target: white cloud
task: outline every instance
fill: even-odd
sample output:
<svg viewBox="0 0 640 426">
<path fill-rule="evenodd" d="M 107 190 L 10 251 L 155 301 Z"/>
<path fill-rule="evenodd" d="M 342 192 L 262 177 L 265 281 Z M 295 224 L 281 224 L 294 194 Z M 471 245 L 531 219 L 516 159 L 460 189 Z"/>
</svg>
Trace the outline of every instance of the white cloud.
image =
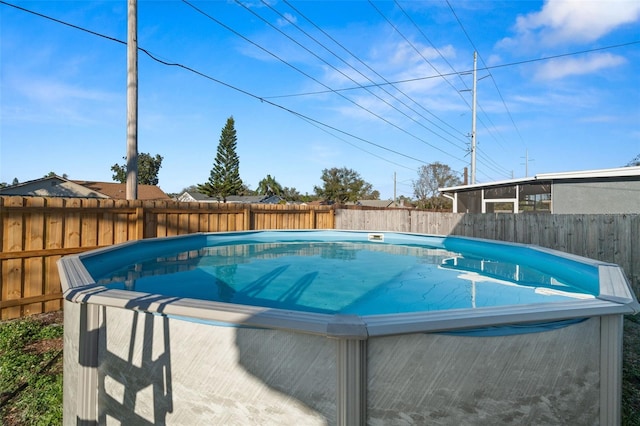
<svg viewBox="0 0 640 426">
<path fill-rule="evenodd" d="M 560 44 L 592 42 L 624 25 L 634 23 L 640 19 L 640 2 L 631 0 L 584 1 L 579 0 L 547 0 L 541 11 L 518 17 L 515 25 L 516 35 L 502 40 L 501 45 L 510 47 L 539 45 L 548 46 Z"/>
<path fill-rule="evenodd" d="M 592 90 L 561 90 L 555 88 L 550 91 L 543 91 L 533 95 L 517 95 L 511 98 L 512 109 L 524 111 L 552 111 L 552 107 L 561 110 L 569 110 L 575 108 L 579 108 L 592 107 L 598 104 L 600 95 Z"/>
<path fill-rule="evenodd" d="M 283 18 L 278 18 L 277 20 L 277 24 L 279 27 L 283 27 L 291 24 L 295 24 L 297 22 L 297 18 L 291 14 L 289 13 L 285 13 Z"/>
<path fill-rule="evenodd" d="M 122 101 L 122 94 L 89 88 L 50 79 L 22 76 L 9 78 L 11 89 L 13 93 L 13 103 L 3 105 L 3 114 L 7 114 L 12 120 L 40 122 L 60 122 L 80 124 L 85 124 L 102 120 L 111 115 Z"/>
<path fill-rule="evenodd" d="M 432 47 L 424 45 L 418 42 L 410 42 L 403 41 L 396 43 L 383 43 L 379 45 L 374 45 L 371 51 L 371 59 L 378 63 L 373 68 L 377 69 L 383 66 L 388 70 L 404 69 L 415 66 L 426 64 L 425 61 L 433 62 L 441 60 L 441 55 L 448 59 L 455 58 L 456 52 L 452 45 L 446 45 L 436 49 Z"/>
<path fill-rule="evenodd" d="M 587 123 L 611 123 L 615 122 L 620 121 L 620 117 L 612 115 L 596 115 L 598 116 L 593 116 L 583 117 L 579 119 L 578 118 L 578 122 Z"/>
<path fill-rule="evenodd" d="M 536 79 L 543 80 L 553 80 L 575 75 L 583 75 L 588 74 L 608 68 L 614 67 L 626 63 L 626 58 L 608 53 L 602 54 L 592 54 L 588 56 L 584 56 L 567 58 L 560 58 L 547 61 L 538 69 L 535 75 Z"/>
<path fill-rule="evenodd" d="M 108 101 L 114 99 L 115 95 L 100 90 L 88 89 L 60 82 L 32 79 L 22 85 L 22 91 L 24 95 L 39 102 L 48 103 L 64 103 L 73 100 Z"/>
<path fill-rule="evenodd" d="M 335 161 L 335 159 L 340 157 L 338 150 L 333 146 L 329 146 L 325 143 L 315 143 L 311 144 L 310 149 L 310 154 L 306 160 L 318 164 L 325 166 Z"/>
</svg>

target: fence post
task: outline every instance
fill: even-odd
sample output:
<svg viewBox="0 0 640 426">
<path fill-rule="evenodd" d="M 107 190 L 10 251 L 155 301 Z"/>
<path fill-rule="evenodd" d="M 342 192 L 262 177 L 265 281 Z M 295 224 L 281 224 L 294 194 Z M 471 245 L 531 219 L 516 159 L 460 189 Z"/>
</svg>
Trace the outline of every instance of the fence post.
<svg viewBox="0 0 640 426">
<path fill-rule="evenodd" d="M 314 208 L 310 207 L 309 208 L 309 228 L 312 229 L 316 229 L 316 211 Z"/>
<path fill-rule="evenodd" d="M 244 209 L 244 223 L 243 225 L 244 229 L 242 230 L 251 230 L 251 205 L 247 205 L 249 206 Z"/>
<path fill-rule="evenodd" d="M 144 222 L 145 216 L 144 207 L 136 207 L 136 240 L 139 240 L 144 239 L 145 233 L 145 220 Z"/>
</svg>

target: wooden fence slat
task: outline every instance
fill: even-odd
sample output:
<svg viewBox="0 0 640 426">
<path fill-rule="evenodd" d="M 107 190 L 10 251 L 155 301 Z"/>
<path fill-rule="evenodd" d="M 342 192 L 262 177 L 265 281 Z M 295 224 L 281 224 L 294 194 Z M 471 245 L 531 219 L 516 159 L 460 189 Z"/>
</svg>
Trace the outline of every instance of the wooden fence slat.
<svg viewBox="0 0 640 426">
<path fill-rule="evenodd" d="M 80 210 L 73 209 L 69 211 L 69 214 L 65 218 L 65 226 L 64 247 L 81 247 L 81 227 Z M 68 199 L 66 204 L 70 207 L 80 207 L 81 201 L 78 199 Z"/>
<path fill-rule="evenodd" d="M 64 198 L 46 198 L 46 206 L 52 208 L 47 215 L 45 245 L 45 249 L 55 251 L 44 258 L 45 269 L 44 278 L 44 294 L 48 295 L 62 292 L 56 262 L 60 258 L 58 250 L 69 250 L 64 248 L 65 222 L 65 216 L 63 210 L 66 202 Z M 44 302 L 43 308 L 44 312 L 48 312 L 61 309 L 62 304 L 61 300 L 48 300 Z"/>
<path fill-rule="evenodd" d="M 22 297 L 26 299 L 43 295 L 44 291 L 44 282 L 43 278 L 44 270 L 44 257 L 24 258 L 24 286 Z M 44 248 L 45 230 L 44 226 L 45 222 L 44 215 L 44 211 L 40 210 L 24 215 L 25 239 L 24 250 L 40 250 Z M 42 303 L 33 303 L 22 306 L 22 315 L 29 315 L 43 312 L 43 308 Z M 25 207 L 39 207 L 44 206 L 45 200 L 40 197 L 34 197 L 26 200 Z"/>
<path fill-rule="evenodd" d="M 99 200 L 99 206 L 105 209 L 103 213 L 98 216 L 98 233 L 97 244 L 101 246 L 114 244 L 114 216 L 111 210 L 114 205 L 114 200 L 110 199 L 106 199 L 104 200 Z"/>
<path fill-rule="evenodd" d="M 1 300 L 20 299 L 23 295 L 22 289 L 23 269 L 23 259 L 8 259 L 1 261 L 2 265 L 1 280 L 2 278 Z M 24 250 L 23 241 L 23 232 L 24 220 L 22 210 L 7 209 L 3 209 L 6 216 L 6 221 L 3 227 L 3 251 L 20 251 Z M 2 309 L 0 319 L 9 319 L 21 317 L 21 306 Z M 14 207 L 17 206 L 23 206 L 23 201 L 22 197 L 9 197 L 6 201 L 5 205 Z"/>
<path fill-rule="evenodd" d="M 80 242 L 81 246 L 95 246 L 98 242 L 98 218 L 99 214 L 88 211 L 87 213 L 83 213 L 80 218 L 81 228 Z M 98 199 L 82 199 L 82 206 L 90 209 L 98 207 Z"/>
</svg>

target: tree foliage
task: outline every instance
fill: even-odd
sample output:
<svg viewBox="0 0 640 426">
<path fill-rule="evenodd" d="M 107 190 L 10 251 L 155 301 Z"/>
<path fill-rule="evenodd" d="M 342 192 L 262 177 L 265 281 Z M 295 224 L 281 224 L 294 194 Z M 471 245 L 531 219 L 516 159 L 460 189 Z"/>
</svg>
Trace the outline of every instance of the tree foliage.
<svg viewBox="0 0 640 426">
<path fill-rule="evenodd" d="M 226 124 L 222 130 L 213 167 L 211 171 L 208 181 L 202 184 L 198 185 L 199 192 L 226 202 L 227 197 L 233 195 L 240 195 L 243 191 L 244 186 L 239 173 L 239 158 L 236 152 L 237 142 L 237 138 L 234 120 L 232 116 L 227 119 Z"/>
<path fill-rule="evenodd" d="M 17 177 L 14 177 L 13 182 L 12 180 L 11 186 L 14 185 L 18 185 L 19 183 L 19 179 L 18 181 Z M 4 188 L 10 186 L 10 185 L 5 182 L 0 182 L 0 188 Z"/>
<path fill-rule="evenodd" d="M 377 199 L 376 194 L 379 198 L 379 192 L 373 190 L 372 185 L 362 179 L 356 171 L 344 167 L 340 168 L 323 169 L 321 178 L 323 182 L 322 187 L 314 186 L 314 190 L 317 196 L 327 201 L 331 201 L 338 203 L 354 202 L 360 199 Z"/>
<path fill-rule="evenodd" d="M 640 155 L 639 153 L 636 157 L 627 164 L 628 167 L 639 166 L 640 166 Z"/>
<path fill-rule="evenodd" d="M 64 178 L 62 179 L 67 179 L 68 177 L 69 176 L 65 173 L 61 175 L 58 174 L 52 171 L 45 175 L 44 176 L 45 178 L 50 177 L 59 177 L 57 176 Z"/>
<path fill-rule="evenodd" d="M 154 158 L 148 153 L 139 153 L 137 160 L 138 174 L 137 183 L 145 185 L 157 185 L 159 181 L 158 178 L 158 174 L 162 164 L 163 157 L 157 154 Z M 127 166 L 126 163 L 124 165 L 114 164 L 111 168 L 113 173 L 112 178 L 115 182 L 126 183 L 127 179 Z M 124 157 L 122 158 L 126 160 L 128 158 Z"/>
<path fill-rule="evenodd" d="M 421 166 L 418 172 L 418 179 L 413 182 L 414 194 L 417 199 L 417 203 L 420 208 L 443 209 L 450 205 L 450 201 L 439 194 L 438 188 L 444 187 L 455 186 L 461 184 L 461 180 L 457 177 L 449 166 L 438 162 L 435 162 L 430 164 Z"/>
<path fill-rule="evenodd" d="M 242 188 L 238 195 L 247 196 L 251 196 L 260 195 L 256 193 L 258 192 L 256 191 L 251 189 L 249 185 L 243 183 Z"/>
<path fill-rule="evenodd" d="M 258 187 L 256 192 L 260 195 L 264 195 L 269 196 L 277 195 L 282 196 L 284 191 L 282 186 L 275 180 L 275 178 L 270 175 L 268 175 L 258 183 Z"/>
<path fill-rule="evenodd" d="M 282 196 L 285 200 L 290 201 L 303 201 L 303 195 L 294 187 L 283 187 L 283 191 Z"/>
</svg>

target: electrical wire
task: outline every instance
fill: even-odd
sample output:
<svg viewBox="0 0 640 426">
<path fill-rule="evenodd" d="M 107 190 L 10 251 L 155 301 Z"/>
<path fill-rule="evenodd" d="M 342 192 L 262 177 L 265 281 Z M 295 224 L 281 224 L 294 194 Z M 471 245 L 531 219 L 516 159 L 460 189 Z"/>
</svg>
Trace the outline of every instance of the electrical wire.
<svg viewBox="0 0 640 426">
<path fill-rule="evenodd" d="M 338 92 L 333 91 L 330 87 L 323 83 L 319 80 L 279 57 L 265 48 L 250 40 L 200 9 L 197 8 L 186 0 L 181 0 L 185 3 L 189 5 L 202 14 L 235 34 L 274 57 L 286 65 L 292 68 L 318 84 L 330 90 L 348 102 L 361 109 L 403 133 L 446 155 L 458 160 L 462 160 L 449 152 L 431 143 L 396 124 Z M 238 0 L 235 1 L 237 3 L 258 18 L 310 53 L 315 57 L 342 74 L 345 77 L 350 78 L 301 44 L 274 26 L 269 22 Z M 430 129 L 426 128 L 437 136 L 443 137 Z M 456 146 L 455 144 L 445 138 L 442 139 Z"/>
<path fill-rule="evenodd" d="M 260 0 L 264 5 L 279 15 L 279 16 L 301 32 L 347 66 L 364 78 L 373 83 L 373 80 L 357 69 L 300 27 L 288 17 L 280 12 L 264 0 Z M 360 84 L 332 65 L 321 59 L 326 64 L 374 96 L 409 119 L 437 136 L 450 143 L 457 148 L 460 148 L 454 143 L 435 132 L 384 99 L 383 99 L 368 89 L 375 86 L 365 86 Z M 456 138 L 459 136 L 453 134 L 435 123 L 407 104 L 383 87 L 377 86 L 387 94 L 392 97 L 408 109 L 450 136 Z M 380 74 L 376 72 L 357 56 L 349 52 L 349 54 L 380 77 Z M 424 109 L 431 115 L 456 131 L 459 131 L 429 111 Z M 405 93 L 396 88 L 394 88 L 415 104 L 421 106 L 414 100 Z M 301 15 L 315 27 L 323 31 L 306 16 Z M 346 50 L 342 44 L 338 43 L 334 38 L 330 39 Z M 298 9 L 293 9 L 298 13 Z M 313 52 L 312 55 L 316 56 Z"/>
<path fill-rule="evenodd" d="M 175 67 L 180 68 L 233 90 L 259 101 L 280 109 L 306 121 L 341 134 L 391 153 L 423 164 L 427 164 L 425 161 L 389 148 L 335 127 L 293 110 L 284 106 L 258 96 L 250 92 L 206 74 L 193 68 L 179 63 L 171 62 L 161 59 L 148 50 L 138 46 L 138 50 L 146 55 L 154 61 L 166 66 Z M 52 21 L 120 44 L 127 45 L 127 42 L 104 34 L 39 13 L 7 2 L 3 0 L 0 0 L 0 3 L 20 10 Z M 378 158 L 398 166 L 398 164 L 389 160 L 370 153 Z"/>
<path fill-rule="evenodd" d="M 408 37 L 404 35 L 402 31 L 374 4 L 372 0 L 368 0 L 371 5 L 383 18 L 421 58 L 437 73 L 442 74 L 435 65 L 431 63 L 413 43 Z M 451 65 L 442 54 L 437 47 L 433 45 L 426 35 L 404 9 L 395 1 L 396 6 L 400 9 L 413 25 L 417 28 L 419 32 L 431 45 L 438 53 L 440 57 L 444 59 L 447 64 L 455 71 Z M 471 107 L 463 95 L 447 78 L 442 78 L 463 100 L 468 107 Z M 487 166 L 493 170 L 497 171 L 496 167 L 502 168 L 494 162 L 495 166 Z M 466 88 L 467 86 L 461 76 L 458 72 L 458 76 Z M 486 130 L 495 138 L 491 130 L 487 126 Z M 483 161 L 481 163 L 486 165 Z M 481 120 L 478 120 L 483 124 Z M 470 146 L 468 151 L 470 151 Z"/>
<path fill-rule="evenodd" d="M 438 70 L 422 53 L 399 29 L 396 25 L 392 23 L 390 19 L 374 4 L 372 0 L 369 0 L 369 3 L 373 8 L 402 38 L 437 74 L 441 74 Z M 442 79 L 455 91 L 459 93 L 458 89 L 445 78 Z M 448 124 L 441 120 L 443 123 Z"/>
<path fill-rule="evenodd" d="M 490 77 L 493 82 L 497 92 L 510 119 L 517 133 L 522 144 L 526 147 L 526 145 L 509 109 L 503 97 L 501 92 L 498 87 L 497 83 L 491 72 L 489 72 Z M 478 52 L 478 56 L 486 69 L 486 65 L 479 52 L 455 11 L 448 0 L 446 0 L 447 4 L 449 7 L 459 25 L 470 43 L 473 47 L 476 52 Z"/>
<path fill-rule="evenodd" d="M 607 50 L 640 44 L 640 40 L 620 44 L 604 46 L 602 47 L 566 53 L 519 61 L 477 68 L 477 71 L 488 71 L 493 69 L 524 65 L 537 62 L 550 60 L 564 57 L 573 56 L 590 53 L 598 51 Z M 439 74 L 380 83 L 376 83 L 371 85 L 362 85 L 365 87 L 376 87 L 409 83 L 425 80 L 450 76 L 470 74 L 474 70 L 465 70 L 463 71 Z M 358 87 L 349 87 L 324 91 L 305 92 L 299 93 L 269 96 L 263 96 L 264 99 L 270 99 L 305 96 L 329 93 L 335 91 L 342 91 L 357 90 L 361 88 L 359 85 Z"/>
<path fill-rule="evenodd" d="M 424 161 L 402 153 L 344 131 L 268 100 L 280 97 L 297 96 L 303 96 L 312 93 L 265 97 L 254 94 L 241 88 L 222 81 L 188 66 L 160 59 L 157 54 L 152 53 L 144 48 L 138 47 L 138 49 L 154 61 L 167 66 L 178 67 L 257 100 L 287 112 L 324 131 L 330 135 L 371 155 L 395 165 L 409 169 L 413 169 L 391 161 L 365 150 L 326 130 L 329 129 L 335 132 L 386 151 L 423 164 L 428 164 Z M 640 41 L 630 41 L 630 42 L 538 58 L 490 66 L 486 66 L 483 60 L 483 67 L 477 69 L 480 71 L 515 66 L 565 57 L 640 44 Z M 126 45 L 125 41 L 78 26 L 1 0 L 0 3 L 54 22 L 73 28 L 104 39 Z M 438 75 L 421 77 L 392 82 L 386 80 L 382 83 L 375 83 L 364 85 L 352 88 L 330 89 L 325 92 L 317 92 L 313 94 L 330 92 L 334 93 L 351 90 L 361 89 L 365 87 L 381 87 L 389 85 L 393 87 L 400 84 L 435 78 L 441 78 L 445 76 L 459 76 L 470 71 L 443 74 L 437 71 Z M 472 45 L 473 43 L 448 1 L 446 1 Z M 513 119 L 500 93 L 503 103 L 514 125 Z M 486 166 L 484 155 L 479 155 L 480 159 Z M 494 78 L 490 72 L 494 85 L 498 88 Z M 487 167 L 499 173 L 495 167 Z M 241 37 L 250 42 L 249 40 L 238 34 Z M 290 3 L 284 0 L 285 5 Z M 501 167 L 494 162 L 495 166 Z"/>
<path fill-rule="evenodd" d="M 435 45 L 431 41 L 411 17 L 402 7 L 397 0 L 394 0 L 395 5 L 400 9 L 418 31 L 429 43 L 436 51 L 439 55 L 450 68 L 455 71 L 452 65 L 447 61 L 445 57 Z M 504 149 L 502 145 L 495 136 L 491 128 L 485 125 L 481 117 L 476 117 L 478 121 L 487 131 L 492 138 Z M 458 90 L 449 82 L 447 78 L 443 79 L 456 91 L 467 107 L 472 108 L 466 98 L 462 95 L 462 91 Z M 458 74 L 458 78 L 462 83 L 466 90 L 464 91 L 470 91 L 463 78 L 462 79 L 462 74 Z M 486 115 L 490 122 L 491 122 L 490 117 L 484 110 L 480 102 L 477 107 Z M 439 71 L 428 61 L 426 62 L 437 72 Z M 496 126 L 491 123 L 492 127 Z M 471 148 L 469 145 L 469 153 Z"/>
</svg>

